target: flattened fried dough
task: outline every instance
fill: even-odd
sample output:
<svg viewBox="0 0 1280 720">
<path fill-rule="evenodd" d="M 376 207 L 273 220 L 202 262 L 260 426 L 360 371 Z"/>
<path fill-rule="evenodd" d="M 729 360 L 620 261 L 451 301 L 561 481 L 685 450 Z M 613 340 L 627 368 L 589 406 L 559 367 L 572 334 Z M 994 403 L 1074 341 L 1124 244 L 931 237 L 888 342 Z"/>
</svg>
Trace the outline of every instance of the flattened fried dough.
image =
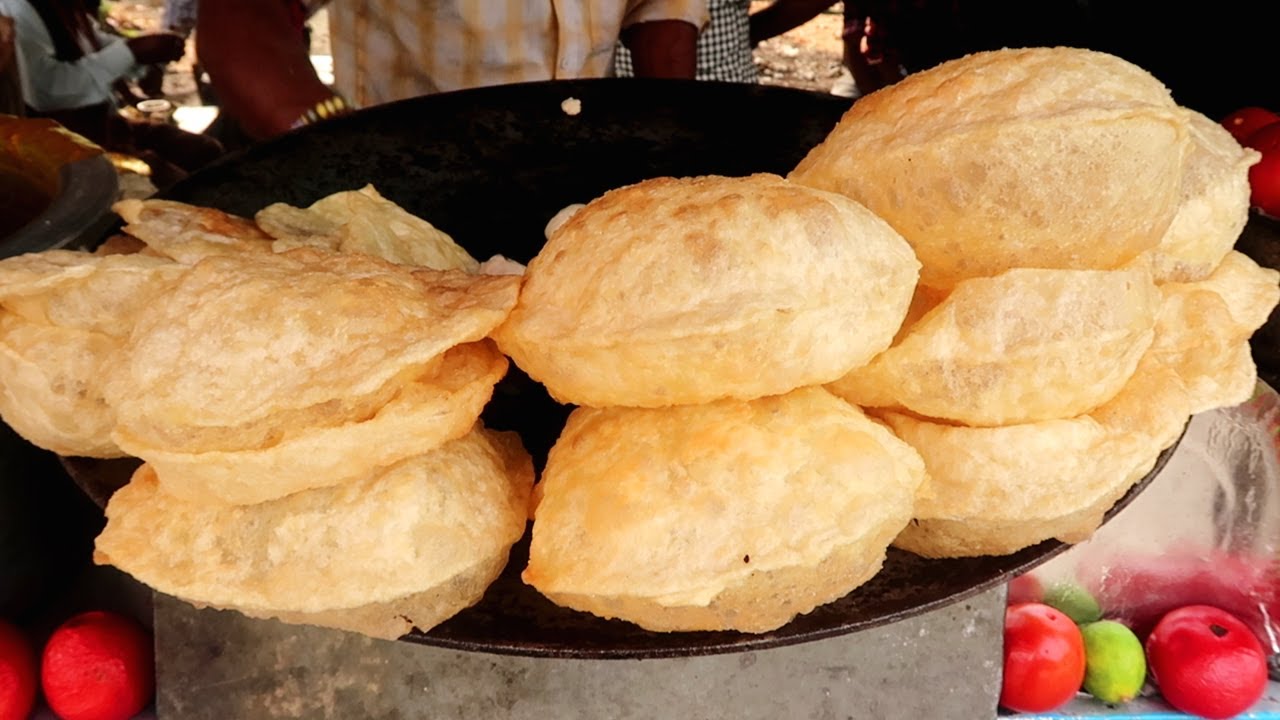
<svg viewBox="0 0 1280 720">
<path fill-rule="evenodd" d="M 405 458 L 426 452 L 469 431 L 491 396 L 494 384 L 505 374 L 507 362 L 491 343 L 486 341 L 453 347 L 428 373 L 405 386 L 369 418 L 330 427 L 299 427 L 268 448 L 187 453 L 146 444 L 119 430 L 114 437 L 123 449 L 151 464 L 165 493 L 193 502 L 235 504 L 264 502 L 307 489 L 332 486 L 355 479 Z"/>
<path fill-rule="evenodd" d="M 1157 282 L 1186 282 L 1204 279 L 1211 274 L 1235 244 L 1248 219 L 1250 193 L 1248 170 L 1261 156 L 1255 150 L 1244 148 L 1218 123 L 1192 110 L 1189 115 L 1192 144 L 1181 186 L 1178 209 L 1172 222 L 1158 246 L 1152 251 Z"/>
<path fill-rule="evenodd" d="M 539 487 L 529 565 L 523 579 L 558 603 L 609 617 L 619 617 L 653 630 L 768 630 L 852 590 L 879 569 L 888 542 L 906 523 L 925 474 L 919 457 L 887 430 L 820 388 L 805 388 L 783 396 L 660 409 L 576 409 L 552 450 Z"/>
<path fill-rule="evenodd" d="M 989 428 L 978 428 L 932 423 L 907 414 L 889 411 L 880 414 L 903 440 L 919 451 L 929 474 L 932 496 L 918 499 L 916 517 L 894 544 L 929 558 L 1008 554 L 1053 537 L 1074 543 L 1094 531 L 1111 504 L 1149 470 L 1160 451 L 1174 442 L 1191 414 L 1187 391 L 1175 372 L 1148 356 L 1115 399 L 1090 414 L 1073 418 Z"/>
<path fill-rule="evenodd" d="M 789 177 L 794 181 L 847 195 L 876 212 L 909 241 L 923 264 L 921 283 L 947 289 L 963 279 L 992 276 L 1015 267 L 1112 269 L 1156 245 L 1167 230 L 1177 206 L 1184 159 L 1190 144 L 1187 118 L 1158 80 L 1138 67 L 1110 55 L 1071 48 L 1036 48 L 976 53 L 912 75 L 855 103 L 824 142 L 810 152 Z"/>
<path fill-rule="evenodd" d="M 131 199 L 117 202 L 112 208 L 127 222 L 123 231 L 145 242 L 149 247 L 163 255 L 185 264 L 193 264 L 206 257 L 233 254 L 270 252 L 270 237 L 262 232 L 252 221 L 211 208 L 195 206 L 173 201 L 154 199 L 141 200 Z"/>
<path fill-rule="evenodd" d="M 1178 374 L 1190 392 L 1192 413 L 1240 404 L 1252 395 L 1256 382 L 1256 372 L 1248 339 L 1267 319 L 1280 300 L 1280 272 L 1262 268 L 1241 253 L 1231 251 L 1209 278 L 1194 282 L 1161 285 L 1162 300 L 1151 354 Z"/>
<path fill-rule="evenodd" d="M 111 439 L 110 432 L 115 423 L 115 414 L 103 399 L 101 368 L 116 360 L 121 342 L 104 334 L 30 322 L 0 309 L 0 417 L 25 439 L 42 448 L 62 455 L 107 458 L 125 455 Z"/>
<path fill-rule="evenodd" d="M 859 405 L 901 406 L 921 415 L 978 426 L 1004 425 L 1076 416 L 1109 401 L 1131 377 L 1141 357 L 1151 343 L 1160 296 L 1145 266 L 1121 271 L 1048 270 L 1016 269 L 992 278 L 967 280 L 901 335 L 899 343 L 830 386 L 833 392 Z"/>
<path fill-rule="evenodd" d="M 273 238 L 272 247 L 274 251 L 281 252 L 300 247 L 313 247 L 337 252 L 342 239 L 340 233 L 342 225 L 306 208 L 299 208 L 283 203 L 274 203 L 264 208 L 255 214 L 254 220 L 262 230 Z"/>
<path fill-rule="evenodd" d="M 660 178 L 609 192 L 580 210 L 559 229 L 529 266 L 518 307 L 495 335 L 503 351 L 562 402 L 593 406 L 657 407 L 705 402 L 727 397 L 749 399 L 834 380 L 888 346 L 910 302 L 919 266 L 905 242 L 872 213 L 843 197 L 798 186 L 772 175 L 745 177 Z"/>
<path fill-rule="evenodd" d="M 21 435 L 38 446 L 68 456 L 115 457 L 123 454 L 109 436 L 116 419 L 103 394 L 104 370 L 118 364 L 123 345 L 139 312 L 171 287 L 185 268 L 166 259 L 134 255 L 100 256 L 82 252 L 56 250 L 0 259 L 0 415 Z"/>
<path fill-rule="evenodd" d="M 97 332 L 124 339 L 130 333 L 135 319 L 142 309 L 151 305 L 174 285 L 187 268 L 168 259 L 136 254 L 102 256 L 76 251 L 54 250 L 0 260 L 0 306 L 32 322 Z"/>
<path fill-rule="evenodd" d="M 530 459 L 513 437 L 478 429 L 458 440 L 358 481 L 249 506 L 221 506 L 187 502 L 162 492 L 152 470 L 144 465 L 128 485 L 113 495 L 107 507 L 107 525 L 96 541 L 96 562 L 114 565 L 152 587 L 197 604 L 245 610 L 246 614 L 333 626 L 393 638 L 415 625 L 423 631 L 475 602 L 502 567 L 511 545 L 523 534 L 533 469 Z M 410 621 L 394 617 L 408 609 Z"/>
<path fill-rule="evenodd" d="M 305 210 L 278 203 L 264 209 L 255 217 L 261 227 L 277 241 L 272 245 L 277 252 L 301 246 L 325 247 L 340 252 L 369 254 L 396 263 L 440 270 L 460 270 L 476 272 L 479 264 L 447 234 L 380 195 L 371 184 L 359 190 L 332 194 L 319 200 Z"/>
<path fill-rule="evenodd" d="M 1227 306 L 1237 338 L 1246 339 L 1265 324 L 1280 300 L 1280 271 L 1259 266 L 1253 259 L 1236 250 L 1227 253 L 1211 274 L 1202 281 L 1184 286 L 1165 285 L 1162 289 L 1166 296 L 1191 288 L 1209 290 L 1219 295 Z"/>
<path fill-rule="evenodd" d="M 261 447 L 281 439 L 272 433 L 287 419 L 287 425 L 332 426 L 367 417 L 450 347 L 482 339 L 505 318 L 514 304 L 521 278 L 409 269 L 364 255 L 344 255 L 301 248 L 287 253 L 214 257 L 197 264 L 165 299 L 142 315 L 131 337 L 126 360 L 107 384 L 108 399 L 117 409 L 122 430 L 143 443 L 186 452 Z"/>
</svg>

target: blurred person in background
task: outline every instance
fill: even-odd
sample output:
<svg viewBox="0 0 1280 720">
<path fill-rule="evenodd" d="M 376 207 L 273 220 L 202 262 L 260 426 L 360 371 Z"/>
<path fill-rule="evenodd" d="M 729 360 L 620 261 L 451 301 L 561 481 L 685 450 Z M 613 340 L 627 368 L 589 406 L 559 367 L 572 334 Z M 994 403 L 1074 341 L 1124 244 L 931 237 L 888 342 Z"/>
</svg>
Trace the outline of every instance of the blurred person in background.
<svg viewBox="0 0 1280 720">
<path fill-rule="evenodd" d="M 16 43 L 15 24 L 12 17 L 0 13 L 0 114 L 20 116 L 24 114 L 24 105 L 21 93 L 21 87 L 16 60 Z"/>
<path fill-rule="evenodd" d="M 185 36 L 189 36 L 196 26 L 198 9 L 198 0 L 165 0 L 162 25 L 165 30 Z"/>
<path fill-rule="evenodd" d="M 758 82 L 759 76 L 754 60 L 751 33 L 750 7 L 752 0 L 708 0 L 709 23 L 698 39 L 696 51 L 696 79 L 701 80 L 752 83 Z M 624 45 L 619 44 L 615 61 L 615 74 L 620 77 L 631 77 L 635 75 L 630 51 Z"/>
<path fill-rule="evenodd" d="M 1167 4 L 1145 0 L 845 0 L 844 59 L 848 74 L 837 82 L 832 92 L 851 97 L 870 93 L 915 72 L 970 53 L 1007 47 L 1070 46 L 1112 53 L 1145 69 L 1167 85 L 1177 102 L 1218 120 L 1240 107 L 1254 105 L 1280 112 L 1280 84 L 1269 75 L 1275 66 L 1272 22 L 1266 4 L 1240 0 L 1220 0 L 1195 16 L 1169 10 Z M 751 16 L 753 44 L 803 24 L 832 4 L 823 0 L 781 0 Z"/>
<path fill-rule="evenodd" d="M 184 50 L 183 38 L 171 33 L 151 33 L 127 39 L 101 31 L 91 8 L 79 0 L 0 0 L 0 14 L 14 19 L 16 40 L 16 62 L 27 115 L 50 118 L 110 151 L 134 155 L 146 161 L 153 171 L 153 183 L 162 188 L 218 157 L 223 150 L 215 140 L 181 131 L 172 125 L 128 119 L 119 113 L 116 82 L 141 72 L 145 65 L 166 63 L 180 58 Z"/>
<path fill-rule="evenodd" d="M 197 16 L 198 0 L 165 0 L 161 26 L 164 31 L 176 34 L 188 39 L 195 27 Z M 138 82 L 139 87 L 150 97 L 162 97 L 165 65 L 151 65 Z M 197 66 L 194 71 L 198 79 L 200 70 Z"/>
<path fill-rule="evenodd" d="M 833 94 L 856 98 L 897 82 L 909 74 L 976 51 L 1010 47 L 1079 45 L 1087 39 L 1088 12 L 1086 0 L 1042 0 L 1032 3 L 1021 0 L 845 0 L 843 7 L 844 28 L 842 33 L 844 76 L 833 85 Z M 754 44 L 797 27 L 835 4 L 827 0 L 780 0 L 752 16 L 752 39 Z"/>
<path fill-rule="evenodd" d="M 305 21 L 320 3 L 289 0 L 201 0 L 196 35 L 198 52 L 224 111 L 253 138 L 266 138 L 349 110 L 353 105 L 368 106 L 425 94 L 516 82 L 606 76 L 613 73 L 614 47 L 619 38 L 631 49 L 637 77 L 694 78 L 697 37 L 707 18 L 706 0 L 431 0 L 336 0 L 327 4 L 336 88 L 329 88 L 318 78 L 303 41 Z"/>
</svg>

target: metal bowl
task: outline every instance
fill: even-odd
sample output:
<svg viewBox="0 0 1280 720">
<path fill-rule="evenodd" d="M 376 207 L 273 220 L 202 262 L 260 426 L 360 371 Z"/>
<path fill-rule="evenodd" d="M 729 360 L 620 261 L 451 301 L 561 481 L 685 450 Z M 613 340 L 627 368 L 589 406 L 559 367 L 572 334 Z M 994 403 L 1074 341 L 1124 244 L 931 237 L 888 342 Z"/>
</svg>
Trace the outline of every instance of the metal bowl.
<svg viewBox="0 0 1280 720">
<path fill-rule="evenodd" d="M 51 121 L 42 119 L 23 119 L 0 116 L 0 183 L 7 200 L 0 207 L 0 258 L 58 248 L 84 246 L 97 240 L 111 223 L 110 206 L 117 198 L 119 183 L 114 167 L 98 148 L 64 130 Z"/>
</svg>

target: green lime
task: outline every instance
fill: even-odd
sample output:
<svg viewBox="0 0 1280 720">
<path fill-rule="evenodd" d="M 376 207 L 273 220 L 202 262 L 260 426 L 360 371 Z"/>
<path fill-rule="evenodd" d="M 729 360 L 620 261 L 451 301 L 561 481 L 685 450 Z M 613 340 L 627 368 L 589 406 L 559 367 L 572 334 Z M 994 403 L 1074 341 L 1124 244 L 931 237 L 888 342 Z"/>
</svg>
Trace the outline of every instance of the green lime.
<svg viewBox="0 0 1280 720">
<path fill-rule="evenodd" d="M 1143 646 L 1135 634 L 1126 625 L 1113 621 L 1105 620 L 1087 624 L 1081 627 L 1086 657 L 1086 668 L 1083 689 L 1096 698 L 1108 704 L 1119 704 L 1127 702 L 1137 696 L 1144 685 L 1147 669 Z"/>
<path fill-rule="evenodd" d="M 1055 608 L 1066 615 L 1077 624 L 1082 625 L 1099 620 L 1102 616 L 1102 611 L 1096 599 L 1086 590 L 1078 585 L 1070 583 L 1057 583 L 1047 589 L 1044 596 L 1043 603 Z"/>
</svg>

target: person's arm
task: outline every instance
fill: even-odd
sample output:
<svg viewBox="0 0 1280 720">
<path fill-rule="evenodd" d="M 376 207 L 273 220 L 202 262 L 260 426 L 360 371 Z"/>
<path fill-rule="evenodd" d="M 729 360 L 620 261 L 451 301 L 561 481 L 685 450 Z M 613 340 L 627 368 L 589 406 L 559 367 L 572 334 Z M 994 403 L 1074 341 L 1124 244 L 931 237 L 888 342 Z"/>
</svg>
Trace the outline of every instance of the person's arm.
<svg viewBox="0 0 1280 720">
<path fill-rule="evenodd" d="M 27 104 L 37 111 L 45 112 L 83 107 L 111 101 L 113 83 L 133 69 L 145 58 L 169 57 L 175 47 L 181 56 L 181 39 L 173 44 L 163 36 L 144 36 L 127 41 L 118 39 L 73 62 L 58 59 L 52 39 L 39 14 L 20 7 L 14 18 L 24 97 Z"/>
<path fill-rule="evenodd" d="M 12 18 L 0 12 L 0 76 L 14 66 L 16 49 L 14 26 L 14 22 Z"/>
<path fill-rule="evenodd" d="M 698 36 L 709 20 L 706 0 L 629 0 L 623 21 L 620 39 L 631 53 L 635 77 L 690 79 L 695 78 L 697 66 L 697 46 Z"/>
<path fill-rule="evenodd" d="M 250 136 L 261 139 L 286 132 L 306 112 L 334 94 L 319 78 L 311 64 L 305 42 L 285 4 L 279 0 L 203 0 L 199 3 L 196 35 L 198 56 L 211 81 L 223 111 L 236 120 Z"/>
<path fill-rule="evenodd" d="M 751 46 L 756 45 L 763 41 L 787 32 L 809 21 L 832 5 L 835 0 L 776 0 L 773 4 L 749 16 Z"/>
<path fill-rule="evenodd" d="M 691 23 L 680 20 L 656 20 L 633 25 L 623 30 L 621 39 L 632 54 L 632 62 L 635 77 L 693 79 L 696 73 L 696 48 L 699 29 Z"/>
</svg>

